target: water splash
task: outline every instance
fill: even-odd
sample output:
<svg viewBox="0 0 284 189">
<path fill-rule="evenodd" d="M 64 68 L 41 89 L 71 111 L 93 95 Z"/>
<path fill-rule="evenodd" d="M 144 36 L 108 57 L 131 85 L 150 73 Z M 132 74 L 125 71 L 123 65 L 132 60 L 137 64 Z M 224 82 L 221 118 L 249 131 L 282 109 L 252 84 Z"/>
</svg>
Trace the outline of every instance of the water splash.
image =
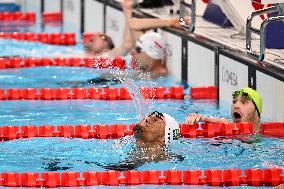
<svg viewBox="0 0 284 189">
<path fill-rule="evenodd" d="M 138 118 L 140 120 L 144 118 L 145 116 L 151 112 L 150 101 L 150 100 L 144 98 L 140 92 L 139 86 L 134 84 L 135 82 L 135 78 L 143 79 L 145 76 L 145 74 L 139 74 L 143 77 L 139 77 L 132 71 L 134 70 L 123 70 L 111 69 L 110 72 L 113 76 L 114 78 L 112 79 L 116 79 L 120 81 L 123 87 L 127 89 L 131 96 L 137 112 Z M 113 60 L 108 60 L 111 61 Z"/>
<path fill-rule="evenodd" d="M 119 79 L 124 87 L 128 90 L 133 100 L 139 119 L 140 120 L 144 118 L 150 112 L 150 105 L 149 100 L 143 99 L 145 98 L 141 95 L 139 87 L 135 85 L 133 79 L 127 78 L 119 78 Z"/>
</svg>

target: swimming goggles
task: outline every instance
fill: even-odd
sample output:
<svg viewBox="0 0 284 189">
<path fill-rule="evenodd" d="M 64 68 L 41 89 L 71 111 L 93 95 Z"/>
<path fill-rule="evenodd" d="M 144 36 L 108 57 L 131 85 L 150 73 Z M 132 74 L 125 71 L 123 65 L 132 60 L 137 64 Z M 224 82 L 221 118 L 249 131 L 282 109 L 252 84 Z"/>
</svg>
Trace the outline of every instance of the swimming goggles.
<svg viewBox="0 0 284 189">
<path fill-rule="evenodd" d="M 234 91 L 232 94 L 233 99 L 235 99 L 239 96 L 241 95 L 244 100 L 253 101 L 251 97 L 248 93 L 240 91 Z"/>
<path fill-rule="evenodd" d="M 242 98 L 247 101 L 251 101 L 253 103 L 258 114 L 260 117 L 260 113 L 254 101 L 251 96 L 247 93 L 240 90 L 238 91 L 236 91 L 232 93 L 233 100 L 234 99 L 238 98 L 237 97 L 241 95 Z"/>
<path fill-rule="evenodd" d="M 135 49 L 136 53 L 141 53 L 142 52 L 142 48 L 140 47 L 136 47 Z"/>
</svg>

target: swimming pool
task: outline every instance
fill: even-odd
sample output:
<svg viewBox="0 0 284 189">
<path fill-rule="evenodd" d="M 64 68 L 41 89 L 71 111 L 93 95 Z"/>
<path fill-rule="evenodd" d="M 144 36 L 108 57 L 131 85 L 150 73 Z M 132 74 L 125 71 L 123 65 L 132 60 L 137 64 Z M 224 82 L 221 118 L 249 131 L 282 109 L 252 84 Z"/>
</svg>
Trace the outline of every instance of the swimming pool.
<svg viewBox="0 0 284 189">
<path fill-rule="evenodd" d="M 1 142 L 0 149 L 0 172 L 34 172 L 57 171 L 61 172 L 68 171 L 105 171 L 104 167 L 96 164 L 106 165 L 119 162 L 126 159 L 128 152 L 134 148 L 134 140 L 132 136 L 124 139 L 81 139 L 59 138 L 35 138 L 23 139 Z M 171 151 L 184 157 L 183 161 L 172 158 L 164 162 L 146 163 L 136 169 L 140 171 L 147 170 L 187 170 L 226 169 L 237 168 L 241 169 L 256 168 L 284 167 L 284 139 L 264 138 L 259 143 L 247 144 L 235 139 L 212 138 L 210 139 L 198 138 L 196 139 L 181 139 L 176 145 L 172 146 Z M 49 125 L 106 124 L 131 124 L 139 121 L 136 109 L 132 100 L 116 101 L 88 100 L 32 101 L 19 100 L 21 101 L 1 101 L 0 126 Z M 90 87 L 94 86 L 83 82 L 101 74 L 101 70 L 85 68 L 51 67 L 37 67 L 35 68 L 13 69 L 0 70 L 0 88 L 9 88 L 48 87 L 52 88 L 65 87 L 74 87 L 74 83 L 83 81 L 82 87 Z M 155 110 L 173 115 L 181 124 L 189 112 L 194 112 L 203 114 L 229 118 L 229 106 L 220 106 L 216 100 L 192 100 L 188 98 L 184 100 L 171 100 L 167 99 L 148 102 L 147 107 L 151 110 Z M 172 78 L 163 78 L 150 83 L 146 81 L 134 81 L 135 85 L 168 86 L 179 84 Z M 101 87 L 107 86 L 109 83 L 95 85 Z M 112 83 L 114 87 L 120 87 L 120 84 Z M 41 44 L 28 43 L 32 45 L 41 46 Z M 40 53 L 36 55 L 45 56 Z"/>
</svg>

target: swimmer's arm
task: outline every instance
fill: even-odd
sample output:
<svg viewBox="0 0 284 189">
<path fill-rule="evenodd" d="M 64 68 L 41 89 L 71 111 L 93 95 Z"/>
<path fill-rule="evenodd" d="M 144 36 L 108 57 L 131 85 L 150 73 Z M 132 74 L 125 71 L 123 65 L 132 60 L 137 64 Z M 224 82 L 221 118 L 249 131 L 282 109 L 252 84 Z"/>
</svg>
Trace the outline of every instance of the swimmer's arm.
<svg viewBox="0 0 284 189">
<path fill-rule="evenodd" d="M 124 0 L 123 2 L 122 0 L 121 6 L 122 6 L 125 19 L 125 22 L 124 31 L 122 44 L 121 44 L 110 51 L 110 55 L 113 56 L 125 56 L 133 47 L 135 42 L 135 38 L 133 34 L 129 25 L 129 20 L 131 19 L 132 15 L 132 0 Z"/>
<path fill-rule="evenodd" d="M 129 21 L 129 25 L 132 31 L 133 30 L 146 30 L 155 29 L 163 27 L 180 27 L 178 18 L 165 19 L 155 18 L 131 18 Z"/>
<path fill-rule="evenodd" d="M 186 117 L 186 119 L 185 123 L 188 124 L 194 124 L 200 121 L 204 122 L 215 123 L 227 123 L 231 122 L 229 120 L 225 118 L 209 117 L 202 116 L 201 114 L 191 113 Z"/>
<path fill-rule="evenodd" d="M 275 187 L 277 189 L 284 189 L 284 183 L 282 184 L 281 184 Z"/>
<path fill-rule="evenodd" d="M 210 117 L 203 117 L 203 120 L 201 121 L 212 123 L 230 123 L 230 121 L 228 119 L 224 118 Z"/>
<path fill-rule="evenodd" d="M 126 27 L 124 31 L 122 44 L 114 48 L 108 52 L 108 56 L 113 57 L 120 56 L 124 56 L 128 54 L 132 48 L 133 48 L 135 39 L 134 39 L 133 35 L 128 26 L 124 26 Z M 128 24 L 126 23 L 125 23 L 126 25 Z"/>
</svg>

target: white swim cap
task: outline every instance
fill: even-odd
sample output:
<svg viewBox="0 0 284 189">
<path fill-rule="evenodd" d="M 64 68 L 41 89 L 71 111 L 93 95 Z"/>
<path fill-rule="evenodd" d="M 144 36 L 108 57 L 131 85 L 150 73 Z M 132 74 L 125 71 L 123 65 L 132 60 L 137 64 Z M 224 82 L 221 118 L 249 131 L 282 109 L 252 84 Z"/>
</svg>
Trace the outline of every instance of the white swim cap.
<svg viewBox="0 0 284 189">
<path fill-rule="evenodd" d="M 166 47 L 166 43 L 162 36 L 160 34 L 153 32 L 148 32 L 143 35 L 137 40 L 136 45 L 141 48 L 142 52 L 144 52 L 149 56 L 154 59 L 162 59 L 164 56 Z"/>
<path fill-rule="evenodd" d="M 178 122 L 171 116 L 165 113 L 162 113 L 165 118 L 166 127 L 165 128 L 165 143 L 167 147 L 172 141 L 177 140 L 180 138 L 180 130 Z"/>
</svg>

